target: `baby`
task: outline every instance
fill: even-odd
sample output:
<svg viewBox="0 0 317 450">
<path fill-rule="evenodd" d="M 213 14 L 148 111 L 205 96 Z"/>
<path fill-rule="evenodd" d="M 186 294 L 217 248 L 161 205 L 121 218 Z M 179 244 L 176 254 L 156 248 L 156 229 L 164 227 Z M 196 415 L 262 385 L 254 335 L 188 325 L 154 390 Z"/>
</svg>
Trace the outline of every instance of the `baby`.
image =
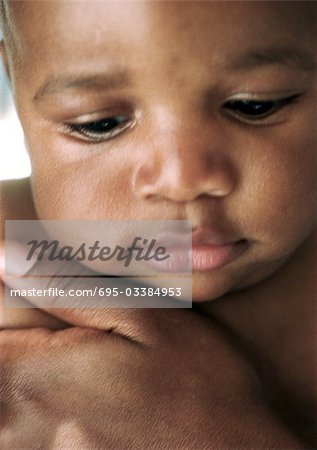
<svg viewBox="0 0 317 450">
<path fill-rule="evenodd" d="M 162 320 L 192 318 L 193 340 L 197 329 L 210 326 L 225 333 L 218 350 L 229 341 L 233 357 L 254 369 L 275 417 L 279 417 L 302 439 L 312 445 L 317 402 L 316 371 L 317 142 L 316 2 L 228 2 L 220 1 L 152 2 L 8 1 L 1 6 L 4 36 L 2 51 L 32 164 L 32 179 L 2 185 L 2 221 L 9 219 L 90 220 L 190 220 L 193 225 L 193 256 L 192 293 L 195 309 L 189 312 L 160 312 Z M 119 315 L 88 318 L 89 312 L 58 310 L 20 310 L 3 311 L 2 328 L 43 327 L 57 329 L 70 326 L 107 329 L 109 320 L 123 335 L 128 319 Z M 207 440 L 203 442 L 165 439 L 170 448 L 279 448 L 306 448 L 283 434 L 271 418 L 261 441 L 233 439 L 225 442 Z M 99 438 L 100 448 L 121 448 L 103 438 Z M 226 370 L 215 357 L 222 375 L 233 369 L 228 362 Z M 157 440 L 150 443 L 155 449 L 164 444 Z M 186 353 L 190 359 L 199 347 Z M 269 440 L 271 429 L 277 441 Z M 214 338 L 210 353 L 216 351 Z"/>
</svg>

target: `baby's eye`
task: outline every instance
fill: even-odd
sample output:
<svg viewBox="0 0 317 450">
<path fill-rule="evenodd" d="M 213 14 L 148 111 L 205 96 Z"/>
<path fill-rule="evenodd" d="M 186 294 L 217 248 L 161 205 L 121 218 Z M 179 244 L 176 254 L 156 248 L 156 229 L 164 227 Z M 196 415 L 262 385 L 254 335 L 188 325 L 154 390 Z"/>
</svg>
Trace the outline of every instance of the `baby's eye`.
<svg viewBox="0 0 317 450">
<path fill-rule="evenodd" d="M 291 95 L 293 96 L 281 99 L 273 100 L 267 100 L 263 101 L 259 100 L 237 99 L 233 99 L 226 102 L 223 106 L 230 115 L 236 118 L 246 122 L 254 122 L 262 120 L 270 116 L 279 110 L 283 107 L 291 103 L 299 95 Z"/>
<path fill-rule="evenodd" d="M 84 140 L 91 142 L 102 142 L 110 139 L 116 136 L 122 132 L 126 129 L 130 127 L 132 122 L 130 117 L 124 116 L 115 116 L 111 117 L 89 122 L 79 124 L 73 123 L 66 123 L 66 130 L 67 132 L 79 137 Z"/>
</svg>

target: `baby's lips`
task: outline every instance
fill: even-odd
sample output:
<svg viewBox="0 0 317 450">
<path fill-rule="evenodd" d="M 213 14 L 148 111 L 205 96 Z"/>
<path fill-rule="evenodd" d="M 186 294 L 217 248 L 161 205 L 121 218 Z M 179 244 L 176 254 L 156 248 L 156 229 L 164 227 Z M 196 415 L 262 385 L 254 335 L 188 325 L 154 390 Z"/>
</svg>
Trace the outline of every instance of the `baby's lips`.
<svg viewBox="0 0 317 450">
<path fill-rule="evenodd" d="M 20 243 L 15 241 L 6 242 L 7 254 L 5 258 L 5 251 L 4 242 L 0 246 L 0 278 L 4 281 L 6 276 L 23 276 L 27 274 L 32 268 L 35 264 L 37 260 L 37 254 L 32 255 L 30 259 L 27 258 L 27 248 Z"/>
</svg>

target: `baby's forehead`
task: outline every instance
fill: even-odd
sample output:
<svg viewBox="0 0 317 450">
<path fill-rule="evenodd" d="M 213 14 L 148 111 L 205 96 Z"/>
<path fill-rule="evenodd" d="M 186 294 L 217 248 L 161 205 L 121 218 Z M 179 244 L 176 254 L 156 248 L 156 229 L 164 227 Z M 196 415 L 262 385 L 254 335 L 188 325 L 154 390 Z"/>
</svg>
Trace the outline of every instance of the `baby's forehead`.
<svg viewBox="0 0 317 450">
<path fill-rule="evenodd" d="M 97 0 L 78 0 L 74 1 L 66 0 L 0 0 L 0 10 L 4 22 L 10 25 L 15 15 L 19 16 L 20 21 L 41 21 L 46 15 L 50 15 L 54 12 L 60 15 L 63 8 L 72 7 L 80 11 L 82 21 L 94 15 L 95 10 L 96 19 L 102 7 L 108 12 L 112 9 L 113 13 L 108 17 L 118 14 L 118 25 L 124 17 L 124 9 L 150 8 L 160 16 L 167 18 L 173 14 L 184 18 L 184 25 L 189 24 L 187 11 L 194 9 L 204 9 L 205 13 L 211 19 L 215 18 L 224 24 L 226 23 L 225 16 L 232 15 L 236 22 L 237 32 L 244 27 L 249 13 L 254 18 L 257 14 L 260 21 L 263 11 L 266 15 L 270 14 L 275 18 L 281 17 L 284 23 L 295 20 L 299 28 L 303 23 L 308 27 L 316 28 L 317 1 L 312 2 L 300 0 L 287 1 L 281 0 L 276 1 L 256 0 L 249 2 L 231 0 L 224 2 L 220 1 L 190 0 L 171 0 L 167 2 L 163 0 L 140 0 L 136 1 L 126 0 L 101 1 Z M 107 20 L 107 14 L 102 18 Z M 55 17 L 51 17 L 53 22 Z"/>
<path fill-rule="evenodd" d="M 150 58 L 152 54 L 162 55 L 162 62 L 165 53 L 181 54 L 185 58 L 195 55 L 202 61 L 209 54 L 217 54 L 213 62 L 222 64 L 224 59 L 233 60 L 240 51 L 253 45 L 261 50 L 264 46 L 273 48 L 277 44 L 281 47 L 294 46 L 299 47 L 304 43 L 306 47 L 314 48 L 316 27 L 317 2 L 255 1 L 251 2 L 193 1 L 127 1 L 121 0 L 112 2 L 96 0 L 3 0 L 5 21 L 10 30 L 7 34 L 15 45 L 11 46 L 21 57 L 26 67 L 34 55 L 45 65 L 47 60 L 50 65 L 53 60 L 69 64 L 76 58 L 95 63 L 94 56 L 106 55 L 110 60 L 119 58 L 133 62 L 136 67 L 139 58 Z M 283 58 L 288 56 L 284 50 Z M 276 59 L 282 55 L 276 53 Z"/>
</svg>

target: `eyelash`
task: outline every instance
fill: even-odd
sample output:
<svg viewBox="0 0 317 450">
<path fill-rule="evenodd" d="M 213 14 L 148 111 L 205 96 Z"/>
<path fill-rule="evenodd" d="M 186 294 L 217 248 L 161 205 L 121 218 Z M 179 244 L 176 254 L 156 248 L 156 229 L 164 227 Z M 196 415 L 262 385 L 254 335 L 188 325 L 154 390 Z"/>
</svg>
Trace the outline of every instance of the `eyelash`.
<svg viewBox="0 0 317 450">
<path fill-rule="evenodd" d="M 113 138 L 132 126 L 133 122 L 128 116 L 113 116 L 105 118 L 99 120 L 88 122 L 82 124 L 70 123 L 65 124 L 67 133 L 74 134 L 80 137 L 80 138 L 89 142 L 96 143 L 104 142 Z M 98 127 L 104 128 L 100 130 L 98 131 Z"/>
<path fill-rule="evenodd" d="M 294 102 L 300 94 L 296 94 L 285 98 L 274 100 L 257 100 L 238 98 L 227 101 L 223 106 L 227 114 L 240 121 L 249 124 L 259 124 L 262 122 L 264 123 L 266 118 L 270 117 L 284 107 Z M 244 111 L 248 108 L 254 108 L 254 110 L 249 112 L 250 113 Z"/>
<path fill-rule="evenodd" d="M 295 101 L 300 94 L 296 94 L 285 98 L 274 100 L 256 100 L 239 98 L 231 99 L 224 103 L 222 107 L 228 115 L 241 122 L 254 125 L 265 123 L 265 119 L 271 116 L 279 110 Z M 112 117 L 103 118 L 99 120 L 87 122 L 82 124 L 70 123 L 65 124 L 67 133 L 73 134 L 81 139 L 91 143 L 100 143 L 112 139 L 133 125 L 134 121 L 129 116 L 110 116 Z M 244 112 L 248 108 L 255 108 L 249 113 Z"/>
</svg>

